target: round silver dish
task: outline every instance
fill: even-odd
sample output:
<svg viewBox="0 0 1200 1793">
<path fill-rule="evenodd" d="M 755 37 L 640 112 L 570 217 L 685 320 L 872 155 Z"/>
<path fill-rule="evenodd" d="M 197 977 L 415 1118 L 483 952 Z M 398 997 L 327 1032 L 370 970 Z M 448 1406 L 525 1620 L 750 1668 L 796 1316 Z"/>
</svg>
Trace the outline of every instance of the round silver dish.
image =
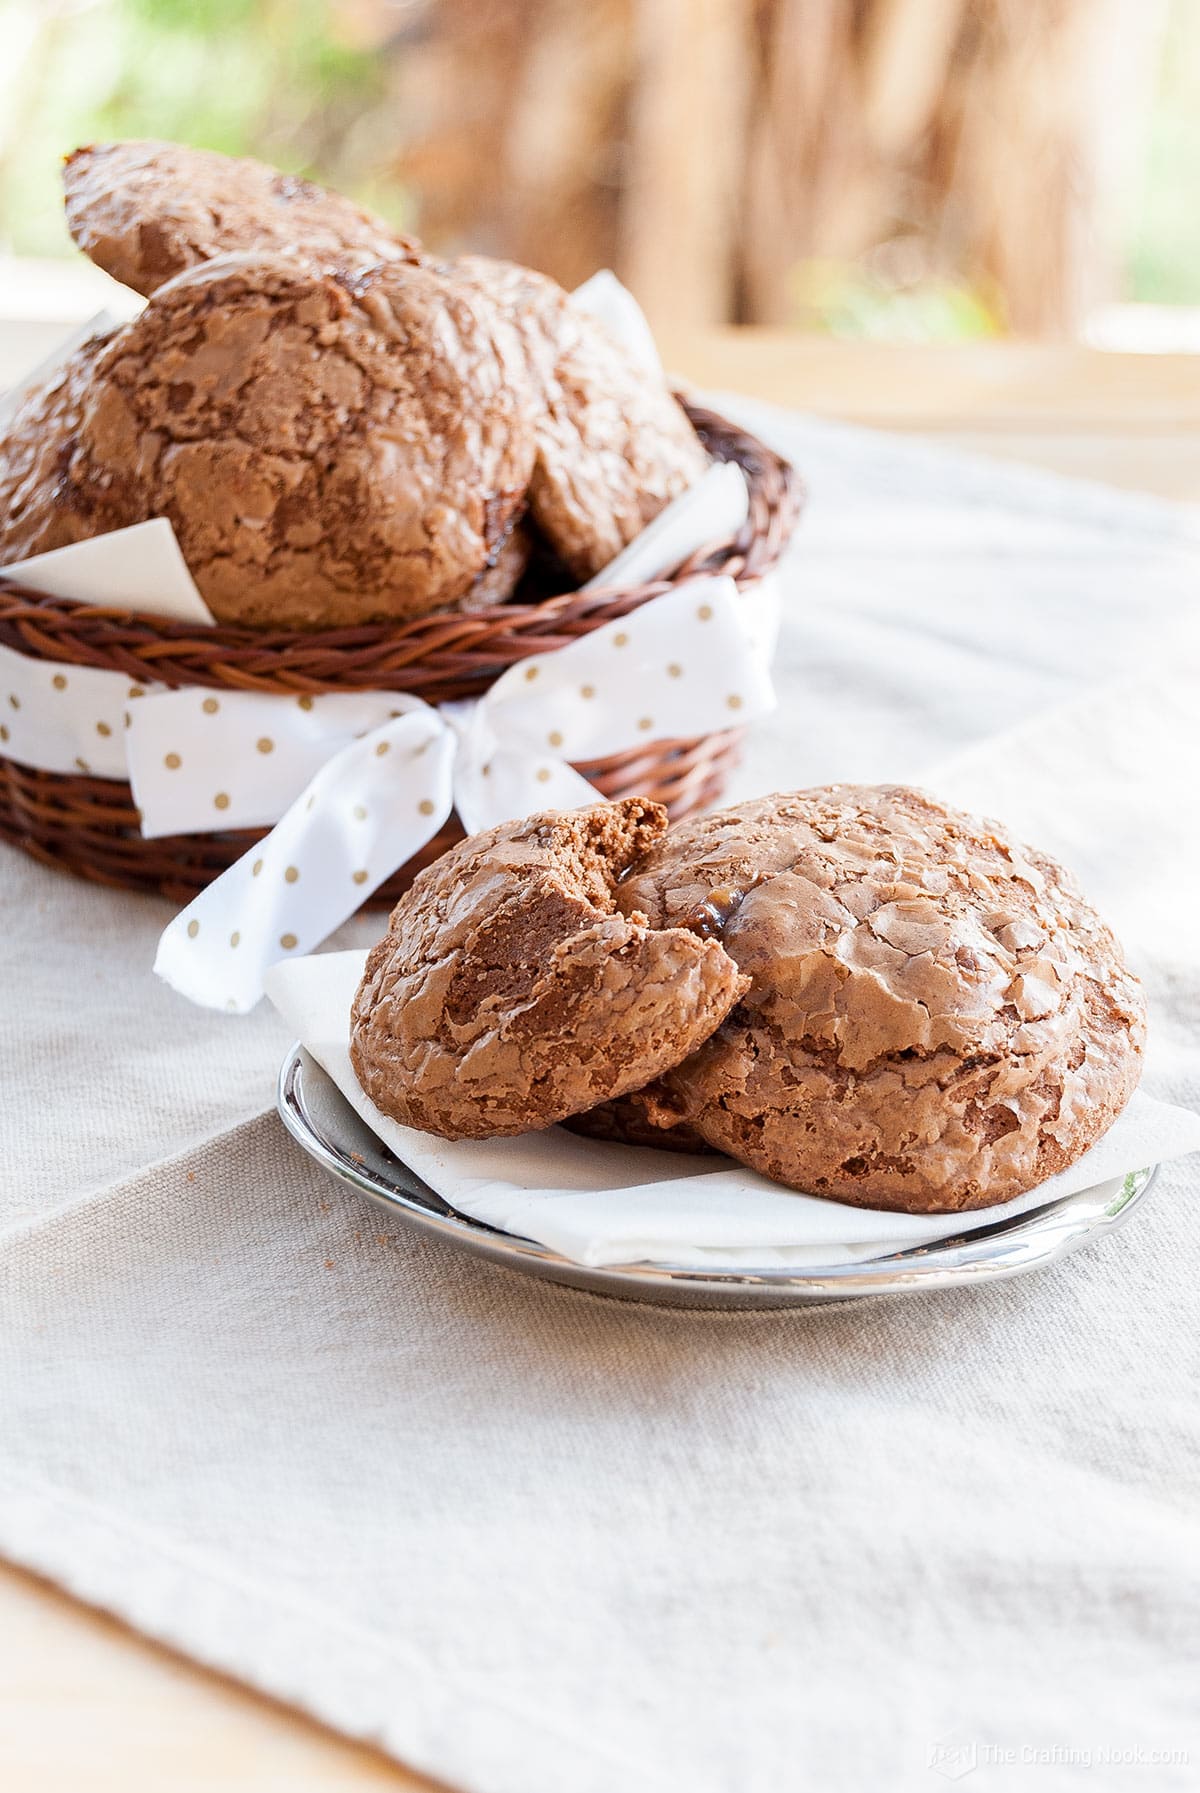
<svg viewBox="0 0 1200 1793">
<path fill-rule="evenodd" d="M 493 1229 L 454 1210 L 377 1139 L 306 1050 L 296 1045 L 281 1067 L 277 1101 L 280 1115 L 291 1136 L 324 1169 L 411 1224 L 509 1268 L 604 1295 L 657 1304 L 705 1308 L 770 1308 L 957 1287 L 1012 1276 L 1046 1265 L 1123 1222 L 1154 1179 L 1155 1167 L 1139 1170 L 969 1234 L 851 1264 L 797 1269 L 705 1269 L 639 1264 L 595 1268 L 578 1265 L 532 1241 Z"/>
</svg>

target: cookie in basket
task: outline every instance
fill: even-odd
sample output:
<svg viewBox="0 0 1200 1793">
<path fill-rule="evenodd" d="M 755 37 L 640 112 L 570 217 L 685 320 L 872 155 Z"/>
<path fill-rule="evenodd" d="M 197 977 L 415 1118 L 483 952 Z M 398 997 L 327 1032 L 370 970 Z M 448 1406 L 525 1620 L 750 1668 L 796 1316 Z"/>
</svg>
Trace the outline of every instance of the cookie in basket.
<svg viewBox="0 0 1200 1793">
<path fill-rule="evenodd" d="M 479 257 L 438 263 L 350 201 L 265 166 L 166 142 L 91 145 L 66 159 L 67 214 L 74 237 L 100 265 L 150 296 L 146 312 L 114 333 L 89 364 L 77 357 L 66 386 L 53 375 L 24 400 L 0 441 L 0 557 L 7 563 L 162 515 L 172 523 L 191 573 L 217 621 L 258 628 L 329 629 L 405 621 L 455 609 L 482 610 L 511 598 L 533 554 L 549 592 L 595 574 L 704 471 L 709 457 L 682 405 L 546 277 Z"/>
<path fill-rule="evenodd" d="M 528 496 L 532 520 L 572 574 L 582 580 L 597 573 L 704 470 L 708 457 L 686 415 L 663 381 L 638 365 L 595 318 L 576 308 L 553 279 L 514 264 L 471 255 L 441 268 L 448 279 L 476 287 L 502 308 L 525 344 L 538 385 L 537 452 Z M 64 177 L 68 223 L 77 244 L 107 271 L 146 295 L 189 267 L 231 252 L 287 252 L 326 268 L 360 267 L 376 259 L 420 259 L 420 246 L 340 195 L 257 162 L 162 141 L 102 143 L 77 150 L 65 160 Z M 471 601 L 510 595 L 524 566 L 517 546 L 492 558 Z"/>
<path fill-rule="evenodd" d="M 332 266 L 418 256 L 420 246 L 343 196 L 250 158 L 231 158 L 216 152 L 163 141 L 139 140 L 95 144 L 77 149 L 66 158 L 63 174 L 67 221 L 73 239 L 98 267 L 145 296 L 188 268 L 227 253 L 280 251 L 310 255 Z"/>
<path fill-rule="evenodd" d="M 113 331 L 101 331 L 73 349 L 69 355 L 25 392 L 0 433 L 0 565 L 76 539 L 68 519 L 55 518 L 55 497 L 63 481 L 90 395 L 95 389 L 97 363 Z"/>
<path fill-rule="evenodd" d="M 409 618 L 459 604 L 500 557 L 523 507 L 534 458 L 535 397 L 519 338 L 498 309 L 471 287 L 452 284 L 435 268 L 393 260 L 344 282 L 279 257 L 240 256 L 208 261 L 157 290 L 141 315 L 74 360 L 68 389 L 54 381 L 26 398 L 0 447 L 0 494 L 19 479 L 21 501 L 0 515 L 0 555 L 15 560 L 158 516 L 169 517 L 197 586 L 220 622 L 305 628 Z M 45 478 L 27 473 L 33 443 Z"/>
<path fill-rule="evenodd" d="M 599 322 L 571 303 L 566 293 L 547 277 L 516 265 L 473 255 L 454 264 L 456 272 L 499 302 L 525 340 L 544 395 L 535 423 L 537 450 L 529 495 L 532 520 L 575 576 L 583 581 L 600 572 L 668 503 L 700 478 L 709 460 L 693 426 L 661 376 L 639 365 Z"/>
</svg>

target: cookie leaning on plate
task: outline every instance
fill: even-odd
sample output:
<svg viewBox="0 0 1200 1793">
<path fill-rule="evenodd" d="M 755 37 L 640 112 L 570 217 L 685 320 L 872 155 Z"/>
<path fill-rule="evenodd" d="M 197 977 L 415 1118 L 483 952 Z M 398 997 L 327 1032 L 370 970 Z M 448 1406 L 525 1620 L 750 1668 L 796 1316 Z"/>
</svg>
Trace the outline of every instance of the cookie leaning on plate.
<svg viewBox="0 0 1200 1793">
<path fill-rule="evenodd" d="M 624 956 L 621 1002 L 609 1001 L 586 953 L 574 969 L 575 943 L 591 936 L 563 920 L 554 939 L 554 999 L 530 1000 L 545 963 L 546 938 L 521 919 L 549 864 L 560 876 L 572 827 L 601 827 L 605 810 L 550 814 L 469 841 L 430 869 L 395 909 L 389 937 L 374 950 L 354 1008 L 352 1057 L 365 1089 L 385 1112 L 451 1138 L 538 1129 L 559 1118 L 602 1139 L 710 1146 L 795 1189 L 857 1205 L 917 1212 L 960 1211 L 1012 1199 L 1078 1159 L 1109 1127 L 1137 1085 L 1145 1030 L 1144 1000 L 1112 934 L 1057 864 L 1004 832 L 903 787 L 830 786 L 745 804 L 664 830 L 621 822 L 620 850 L 607 855 L 605 933 L 623 916 L 639 933 L 643 956 Z M 673 1009 L 656 943 L 686 940 L 718 950 L 720 1000 L 694 1001 L 695 948 Z M 639 1088 L 629 1075 L 639 1056 L 637 976 L 655 965 L 653 1053 L 663 1068 Z M 604 1103 L 586 1098 L 605 1079 L 555 1070 L 564 1061 L 621 1067 Z M 489 1113 L 492 1064 L 505 1067 L 503 1110 Z M 487 1053 L 463 1075 L 480 1038 Z"/>
<path fill-rule="evenodd" d="M 642 916 L 617 909 L 619 879 L 667 828 L 666 810 L 641 798 L 570 812 L 549 812 L 472 836 L 421 873 L 393 911 L 388 933 L 370 954 L 351 1017 L 351 1059 L 362 1086 L 382 1112 L 408 1125 L 451 1138 L 487 1138 L 536 1130 L 647 1082 L 708 1037 L 747 986 L 722 946 L 683 927 L 650 929 Z"/>
</svg>

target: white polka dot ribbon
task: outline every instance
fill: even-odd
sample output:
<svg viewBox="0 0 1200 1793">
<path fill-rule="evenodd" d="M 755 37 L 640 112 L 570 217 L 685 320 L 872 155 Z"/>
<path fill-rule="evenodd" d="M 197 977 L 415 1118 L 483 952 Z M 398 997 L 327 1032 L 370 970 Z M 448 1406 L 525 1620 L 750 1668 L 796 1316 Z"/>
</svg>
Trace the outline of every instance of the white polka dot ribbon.
<svg viewBox="0 0 1200 1793">
<path fill-rule="evenodd" d="M 133 703 L 165 688 L 149 682 L 135 682 L 107 670 L 39 659 L 0 646 L 0 755 L 45 771 L 123 780 L 128 776 L 124 736 L 131 722 Z M 34 590 L 78 602 L 129 607 L 206 629 L 215 622 L 190 575 L 169 520 L 158 518 L 4 566 L 4 575 Z"/>
<path fill-rule="evenodd" d="M 432 708 L 415 698 L 383 694 L 296 699 L 242 694 L 169 693 L 137 704 L 126 734 L 129 767 L 147 833 L 265 824 L 285 809 L 273 830 L 174 919 L 161 938 L 154 969 L 174 988 L 203 1006 L 245 1013 L 260 999 L 266 968 L 280 959 L 314 949 L 444 825 L 454 808 L 469 832 L 541 809 L 594 802 L 597 792 L 571 765 L 666 739 L 709 733 L 763 716 L 775 706 L 762 636 L 770 631 L 772 599 L 767 590 L 741 595 L 730 578 L 692 579 L 559 651 L 526 659 L 504 673 L 480 700 Z"/>
</svg>

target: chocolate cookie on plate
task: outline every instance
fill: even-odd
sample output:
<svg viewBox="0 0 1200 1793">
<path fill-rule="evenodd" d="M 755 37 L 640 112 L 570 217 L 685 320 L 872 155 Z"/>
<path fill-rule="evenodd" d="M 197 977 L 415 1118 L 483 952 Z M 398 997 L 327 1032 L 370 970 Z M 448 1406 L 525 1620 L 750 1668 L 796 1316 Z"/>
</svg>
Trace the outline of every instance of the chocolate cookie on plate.
<svg viewBox="0 0 1200 1793">
<path fill-rule="evenodd" d="M 698 926 L 718 938 L 751 984 L 735 1009 L 699 1049 L 625 1104 L 653 1126 L 680 1126 L 778 1182 L 853 1204 L 917 1212 L 965 1210 L 1014 1198 L 1079 1158 L 1111 1125 L 1138 1082 L 1145 1031 L 1145 1001 L 1114 937 L 1060 866 L 990 822 L 963 815 L 910 788 L 843 785 L 766 798 L 680 823 L 651 847 L 618 888 L 618 906 L 660 929 Z"/>
<path fill-rule="evenodd" d="M 620 878 L 666 829 L 666 812 L 655 803 L 632 799 L 570 812 L 548 812 L 477 834 L 422 871 L 392 913 L 388 934 L 372 949 L 351 1015 L 351 1058 L 362 1086 L 382 1112 L 409 1125 L 450 1138 L 486 1138 L 540 1129 L 651 1080 L 710 1034 L 747 986 L 722 945 L 681 927 L 651 928 L 639 914 L 617 906 Z"/>
</svg>

